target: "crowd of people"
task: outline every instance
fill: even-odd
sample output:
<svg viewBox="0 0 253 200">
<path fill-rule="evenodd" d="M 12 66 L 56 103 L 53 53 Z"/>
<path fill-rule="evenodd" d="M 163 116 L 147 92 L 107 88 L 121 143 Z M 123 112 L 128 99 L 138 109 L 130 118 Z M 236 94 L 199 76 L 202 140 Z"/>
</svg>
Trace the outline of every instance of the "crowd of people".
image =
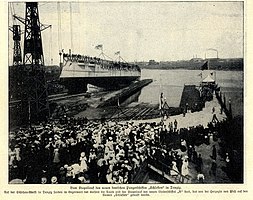
<svg viewBox="0 0 253 200">
<path fill-rule="evenodd" d="M 122 70 L 139 71 L 140 73 L 140 68 L 138 65 L 126 63 L 127 62 L 119 62 L 108 60 L 103 59 L 96 57 L 85 56 L 78 54 L 68 54 L 64 53 L 63 56 L 63 57 L 65 60 L 69 60 L 78 62 L 82 62 L 89 63 L 98 64 L 102 66 L 102 68 L 104 68 L 114 70 Z"/>
<path fill-rule="evenodd" d="M 169 122 L 167 129 L 166 126 L 159 131 L 160 139 L 160 146 L 152 146 L 150 154 L 152 158 L 151 163 L 156 166 L 167 174 L 173 176 L 182 176 L 187 179 L 193 178 L 195 177 L 190 177 L 189 168 L 189 162 L 193 163 L 195 167 L 196 172 L 202 177 L 200 181 L 201 183 L 203 180 L 203 171 L 206 166 L 204 166 L 201 153 L 196 151 L 196 147 L 202 144 L 210 145 L 210 137 L 217 141 L 219 127 L 219 123 L 213 124 L 214 123 L 209 123 L 207 128 L 204 128 L 201 124 L 195 127 L 183 128 L 177 129 L 177 122 L 176 120 L 173 122 Z M 212 162 L 211 169 L 210 169 L 214 176 L 216 175 L 217 163 L 216 165 L 217 151 L 214 144 L 211 154 Z"/>
<path fill-rule="evenodd" d="M 131 183 L 135 173 L 147 157 L 147 145 L 154 143 L 154 133 L 149 132 L 150 129 L 145 130 L 147 125 L 135 125 L 131 123 L 122 124 L 114 122 L 99 123 L 88 121 L 84 119 L 72 119 L 66 118 L 56 122 L 54 121 L 40 126 L 23 129 L 10 133 L 9 138 L 9 161 L 10 173 L 9 180 L 15 182 L 16 179 L 20 179 L 27 183 L 115 183 Z"/>
<path fill-rule="evenodd" d="M 85 118 L 79 118 L 77 119 L 65 117 L 59 120 L 53 120 L 47 123 L 27 128 L 22 128 L 9 134 L 9 182 L 20 181 L 24 183 L 61 183 L 59 184 L 72 183 L 133 183 L 136 174 L 147 160 L 152 159 L 164 164 L 169 167 L 166 173 L 170 175 L 176 175 L 180 174 L 187 177 L 189 175 L 188 162 L 190 161 L 196 164 L 196 170 L 201 174 L 203 165 L 201 154 L 195 151 L 195 147 L 203 143 L 209 144 L 210 133 L 214 133 L 218 126 L 214 126 L 210 124 L 208 128 L 205 128 L 201 125 L 194 127 L 177 129 L 177 121 L 171 122 L 167 127 L 162 121 L 159 123 L 146 123 L 120 122 L 106 121 L 108 122 L 89 121 Z M 213 150 L 213 159 L 216 160 L 216 150 Z M 184 152 L 184 156 L 176 151 L 179 149 Z"/>
</svg>

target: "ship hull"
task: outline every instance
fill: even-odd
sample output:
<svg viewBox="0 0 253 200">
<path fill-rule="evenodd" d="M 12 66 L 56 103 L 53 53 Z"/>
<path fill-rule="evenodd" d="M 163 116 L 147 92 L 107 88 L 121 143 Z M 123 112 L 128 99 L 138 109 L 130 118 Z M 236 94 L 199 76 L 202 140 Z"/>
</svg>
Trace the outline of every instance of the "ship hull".
<svg viewBox="0 0 253 200">
<path fill-rule="evenodd" d="M 69 93 L 73 94 L 78 93 L 86 92 L 87 90 L 87 84 L 90 84 L 99 87 L 104 88 L 108 90 L 114 90 L 119 89 L 125 87 L 129 85 L 134 81 L 139 79 L 139 77 L 137 76 L 126 76 L 122 77 L 118 76 L 120 77 L 86 77 L 78 78 L 74 77 L 62 78 L 60 80 L 63 85 L 68 89 Z"/>
<path fill-rule="evenodd" d="M 60 80 L 61 84 L 62 84 L 68 89 L 68 93 L 70 94 L 74 94 L 83 93 L 87 91 L 87 84 L 88 84 L 86 80 L 82 78 L 60 78 Z"/>
</svg>

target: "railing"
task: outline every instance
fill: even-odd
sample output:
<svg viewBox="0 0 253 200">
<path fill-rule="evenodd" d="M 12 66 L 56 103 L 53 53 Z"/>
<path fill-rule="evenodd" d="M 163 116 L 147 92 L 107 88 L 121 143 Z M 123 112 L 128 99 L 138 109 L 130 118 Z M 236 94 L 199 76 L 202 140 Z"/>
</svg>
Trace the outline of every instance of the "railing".
<svg viewBox="0 0 253 200">
<path fill-rule="evenodd" d="M 130 64 L 125 62 L 119 62 L 108 60 L 103 59 L 96 57 L 85 56 L 77 54 L 63 54 L 63 58 L 65 62 L 69 61 L 74 62 L 85 63 L 89 63 L 102 65 L 103 68 L 112 69 L 125 70 L 132 71 L 136 71 L 140 72 L 141 71 L 139 66 L 134 64 Z"/>
<path fill-rule="evenodd" d="M 155 168 L 161 171 L 161 173 L 162 177 L 168 179 L 174 183 L 188 183 L 190 182 L 190 178 L 186 176 L 183 175 L 177 171 L 171 168 L 171 167 L 155 158 L 154 158 L 151 156 L 149 156 L 148 161 L 149 164 Z M 172 176 L 170 173 L 172 171 L 176 173 L 177 174 Z"/>
<path fill-rule="evenodd" d="M 139 179 L 142 178 L 142 182 L 141 183 L 144 183 L 145 182 L 145 178 L 147 177 L 143 176 L 144 175 L 143 172 L 145 172 L 148 165 L 148 163 L 147 159 L 143 161 L 137 169 L 135 169 L 132 177 L 131 183 L 140 183 L 140 182 Z"/>
<path fill-rule="evenodd" d="M 231 102 L 229 102 L 229 109 L 227 108 L 225 98 L 223 101 L 222 98 L 221 91 L 220 93 L 217 91 L 215 91 L 216 97 L 218 101 L 221 106 L 222 111 L 224 111 L 224 112 L 229 119 L 232 119 L 232 115 Z"/>
</svg>

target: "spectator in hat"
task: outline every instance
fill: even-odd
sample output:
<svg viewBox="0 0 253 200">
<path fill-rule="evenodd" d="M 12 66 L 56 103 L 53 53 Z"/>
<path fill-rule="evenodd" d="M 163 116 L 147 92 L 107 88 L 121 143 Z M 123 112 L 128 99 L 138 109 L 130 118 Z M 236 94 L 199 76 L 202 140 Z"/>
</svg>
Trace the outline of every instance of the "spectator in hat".
<svg viewBox="0 0 253 200">
<path fill-rule="evenodd" d="M 212 154 L 212 159 L 215 160 L 216 160 L 217 155 L 217 151 L 215 145 L 213 145 Z"/>
<path fill-rule="evenodd" d="M 58 184 L 57 177 L 55 176 L 54 175 L 51 179 L 51 184 Z"/>
<path fill-rule="evenodd" d="M 87 163 L 87 159 L 84 152 L 82 152 L 80 156 L 80 171 L 82 172 L 86 172 L 88 169 Z"/>
<path fill-rule="evenodd" d="M 211 171 L 214 176 L 216 176 L 216 172 L 217 166 L 216 160 L 212 159 L 214 160 L 212 160 Z"/>
<path fill-rule="evenodd" d="M 173 176 L 178 176 L 179 172 L 177 166 L 176 167 L 176 162 L 174 161 L 172 161 L 172 169 L 170 171 L 170 175 Z"/>
<path fill-rule="evenodd" d="M 107 183 L 108 183 L 106 176 L 107 176 L 107 172 L 109 167 L 104 159 L 102 162 L 102 166 L 100 168 L 99 173 L 100 171 L 99 175 L 99 179 L 100 183 L 106 184 Z"/>
<path fill-rule="evenodd" d="M 199 172 L 197 176 L 197 179 L 199 183 L 204 183 L 205 177 L 203 173 L 201 172 Z"/>
<path fill-rule="evenodd" d="M 202 171 L 203 161 L 200 153 L 197 159 L 197 164 L 196 162 L 197 166 L 197 172 L 201 172 Z"/>
<path fill-rule="evenodd" d="M 181 174 L 184 176 L 188 176 L 189 174 L 189 172 L 188 163 L 189 165 L 188 160 L 186 157 L 183 159 L 182 169 L 181 170 Z"/>
</svg>

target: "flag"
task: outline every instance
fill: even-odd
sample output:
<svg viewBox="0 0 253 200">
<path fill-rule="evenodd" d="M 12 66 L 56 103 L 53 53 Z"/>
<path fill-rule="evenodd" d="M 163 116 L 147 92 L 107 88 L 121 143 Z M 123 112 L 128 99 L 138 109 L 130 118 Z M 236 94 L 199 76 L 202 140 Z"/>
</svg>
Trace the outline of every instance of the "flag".
<svg viewBox="0 0 253 200">
<path fill-rule="evenodd" d="M 201 66 L 201 70 L 208 70 L 208 61 L 207 61 Z"/>
<path fill-rule="evenodd" d="M 120 53 L 120 51 L 118 51 L 114 53 L 116 54 L 114 55 L 119 55 Z"/>
<path fill-rule="evenodd" d="M 94 48 L 97 49 L 102 49 L 103 47 L 103 45 L 101 44 L 99 45 L 98 45 Z"/>
</svg>

